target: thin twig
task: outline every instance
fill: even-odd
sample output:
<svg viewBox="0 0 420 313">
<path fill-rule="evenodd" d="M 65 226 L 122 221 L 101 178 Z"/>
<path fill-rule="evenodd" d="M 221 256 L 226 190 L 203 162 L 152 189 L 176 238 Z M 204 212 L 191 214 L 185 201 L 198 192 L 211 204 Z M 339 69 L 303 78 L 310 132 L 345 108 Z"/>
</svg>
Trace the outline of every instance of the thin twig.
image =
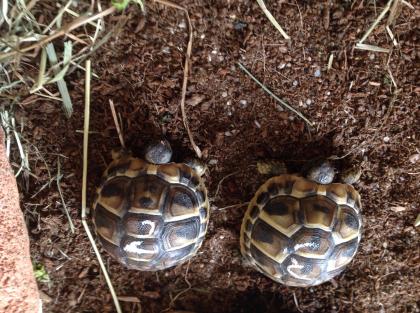
<svg viewBox="0 0 420 313">
<path fill-rule="evenodd" d="M 83 167 L 82 190 L 82 224 L 85 230 L 94 251 L 97 258 L 107 284 L 114 302 L 117 313 L 122 313 L 119 301 L 113 286 L 105 265 L 100 254 L 86 220 L 86 201 L 87 171 L 88 149 L 89 120 L 90 118 L 90 80 L 91 64 L 90 59 L 86 61 L 85 101 L 84 124 L 83 149 Z"/>
<path fill-rule="evenodd" d="M 249 205 L 250 202 L 243 202 L 245 203 L 241 203 L 225 206 L 226 207 L 217 208 L 216 211 L 222 211 L 227 209 L 238 208 Z"/>
<path fill-rule="evenodd" d="M 60 183 L 62 177 L 61 172 L 60 156 L 57 159 L 57 176 L 56 180 L 57 186 L 62 203 L 64 210 L 65 213 L 68 220 L 71 233 L 73 233 L 74 235 L 75 229 L 75 228 L 72 220 L 70 215 L 66 204 L 64 198 L 61 188 Z"/>
<path fill-rule="evenodd" d="M 305 121 L 309 126 L 313 126 L 313 123 L 306 118 L 303 114 L 296 110 L 284 101 L 277 96 L 263 84 L 252 74 L 239 62 L 238 63 L 239 67 L 249 76 L 265 91 L 276 100 L 285 107 L 289 110 L 293 112 Z"/>
<path fill-rule="evenodd" d="M 189 69 L 190 67 L 190 62 L 192 49 L 193 37 L 192 26 L 188 11 L 183 7 L 169 1 L 163 0 L 154 0 L 154 2 L 160 3 L 167 6 L 177 9 L 182 10 L 185 14 L 187 18 L 189 29 L 189 39 L 186 54 L 184 66 L 183 82 L 182 86 L 181 103 L 180 103 L 182 115 L 183 122 L 189 137 L 190 142 L 198 158 L 202 158 L 202 153 L 200 149 L 196 144 L 192 135 L 192 133 L 189 127 L 188 120 L 186 115 L 185 106 L 185 101 L 187 86 Z"/>
<path fill-rule="evenodd" d="M 291 39 L 288 35 L 279 24 L 275 18 L 270 12 L 267 8 L 263 0 L 257 0 L 257 2 L 267 17 L 270 21 L 276 28 L 286 40 L 290 40 Z"/>
<path fill-rule="evenodd" d="M 109 101 L 110 106 L 114 121 L 115 125 L 119 138 L 121 145 L 124 149 L 126 148 L 122 133 L 118 120 L 116 113 L 114 104 L 112 100 L 110 98 Z"/>
</svg>

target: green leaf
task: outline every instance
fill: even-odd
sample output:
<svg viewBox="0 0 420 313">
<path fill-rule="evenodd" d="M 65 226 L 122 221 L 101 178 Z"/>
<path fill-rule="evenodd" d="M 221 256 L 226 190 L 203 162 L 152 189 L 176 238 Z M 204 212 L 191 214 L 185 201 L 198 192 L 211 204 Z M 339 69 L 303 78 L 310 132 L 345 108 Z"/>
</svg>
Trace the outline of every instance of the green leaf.
<svg viewBox="0 0 420 313">
<path fill-rule="evenodd" d="M 136 3 L 140 6 L 142 11 L 144 11 L 144 7 L 143 0 L 111 0 L 112 5 L 118 10 L 122 11 L 123 10 L 132 2 Z"/>
<path fill-rule="evenodd" d="M 48 274 L 44 266 L 45 265 L 35 263 L 34 266 L 34 275 L 37 281 L 44 283 L 49 283 L 50 281 L 50 279 Z"/>
<path fill-rule="evenodd" d="M 111 2 L 112 4 L 116 9 L 121 11 L 125 9 L 128 5 L 131 0 L 112 0 Z"/>
</svg>

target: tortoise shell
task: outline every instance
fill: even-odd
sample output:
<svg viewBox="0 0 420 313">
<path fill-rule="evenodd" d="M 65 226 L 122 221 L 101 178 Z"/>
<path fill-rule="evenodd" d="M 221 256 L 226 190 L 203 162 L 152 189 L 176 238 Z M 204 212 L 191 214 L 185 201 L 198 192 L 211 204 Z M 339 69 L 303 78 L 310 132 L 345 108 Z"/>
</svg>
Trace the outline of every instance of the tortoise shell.
<svg viewBox="0 0 420 313">
<path fill-rule="evenodd" d="M 187 260 L 195 254 L 201 245 L 206 232 L 209 218 L 209 205 L 206 189 L 202 180 L 192 168 L 185 164 L 172 163 L 157 165 L 132 157 L 123 157 L 112 162 L 104 174 L 103 180 L 97 192 L 97 196 L 94 202 L 93 220 L 99 240 L 104 248 L 109 254 L 129 268 L 148 271 L 164 269 L 178 264 Z"/>
<path fill-rule="evenodd" d="M 351 185 L 335 183 L 323 185 L 299 176 L 285 174 L 270 179 L 259 188 L 249 205 L 242 224 L 240 241 L 241 251 L 244 257 L 261 272 L 275 281 L 291 286 L 312 286 L 320 284 L 339 274 L 352 259 L 356 253 L 361 237 L 361 229 L 362 225 L 360 195 Z"/>
</svg>

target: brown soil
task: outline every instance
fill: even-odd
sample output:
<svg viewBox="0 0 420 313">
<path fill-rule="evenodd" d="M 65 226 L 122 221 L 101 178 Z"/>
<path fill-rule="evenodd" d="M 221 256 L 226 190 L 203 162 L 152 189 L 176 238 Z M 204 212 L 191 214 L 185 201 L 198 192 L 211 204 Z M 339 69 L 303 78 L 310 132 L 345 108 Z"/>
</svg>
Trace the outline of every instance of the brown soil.
<svg viewBox="0 0 420 313">
<path fill-rule="evenodd" d="M 418 59 L 415 11 L 404 7 L 393 29 L 401 46 L 388 54 L 355 50 L 354 45 L 376 17 L 373 3 L 367 1 L 324 3 L 301 1 L 267 1 L 267 5 L 293 39 L 289 46 L 265 17 L 255 1 L 183 1 L 182 5 L 188 8 L 194 28 L 194 40 L 187 95 L 187 112 L 192 132 L 209 166 L 207 184 L 213 201 L 209 231 L 203 246 L 190 263 L 155 273 L 126 270 L 103 252 L 118 296 L 140 298 L 142 312 L 160 312 L 171 305 L 174 309 L 205 312 L 419 312 L 419 230 L 413 226 L 419 207 L 420 164 L 415 155 L 419 153 L 419 104 L 416 65 Z M 339 169 L 353 162 L 360 163 L 363 169 L 362 181 L 356 186 L 363 198 L 364 233 L 359 252 L 347 270 L 333 281 L 311 288 L 289 288 L 273 282 L 243 263 L 239 250 L 239 230 L 245 206 L 257 188 L 267 178 L 256 175 L 255 162 L 263 158 L 284 159 L 292 170 L 299 171 L 309 159 L 332 156 L 347 156 L 336 161 Z M 17 121 L 24 121 L 23 136 L 36 147 L 45 159 L 46 165 L 33 147 L 30 155 L 32 172 L 37 178 L 20 179 L 22 203 L 30 233 L 32 254 L 35 261 L 45 265 L 51 280 L 50 284 L 40 283 L 46 299 L 45 312 L 113 312 L 114 308 L 104 279 L 80 221 L 81 194 L 84 75 L 80 73 L 68 77 L 75 111 L 71 119 L 67 121 L 58 104 L 42 99 L 19 108 Z M 153 137 L 165 133 L 175 148 L 177 161 L 193 153 L 182 120 L 179 106 L 187 35 L 185 16 L 178 11 L 153 4 L 143 17 L 134 6 L 129 9 L 130 18 L 122 33 L 93 56 L 93 70 L 100 77 L 92 81 L 91 133 L 89 148 L 88 193 L 91 201 L 95 186 L 110 159 L 110 151 L 119 144 L 108 102 L 112 98 L 121 117 L 126 143 L 136 153 Z M 236 66 L 239 60 L 274 92 L 308 117 L 316 126 L 309 131 L 301 119 L 281 108 Z M 50 182 L 46 164 L 52 175 L 56 175 L 58 157 L 61 164 L 61 187 L 76 228 L 75 235 L 70 233 L 55 181 L 41 189 Z M 392 48 L 382 22 L 368 39 L 369 43 Z M 138 303 L 123 302 L 124 312 L 140 312 Z M 334 53 L 333 68 L 327 73 L 328 58 Z M 387 68 L 389 58 L 389 66 L 398 88 L 393 87 Z M 220 184 L 220 193 L 215 194 L 221 179 L 233 173 Z M 376 1 L 378 12 L 386 1 Z M 322 76 L 314 77 L 318 68 Z"/>
</svg>

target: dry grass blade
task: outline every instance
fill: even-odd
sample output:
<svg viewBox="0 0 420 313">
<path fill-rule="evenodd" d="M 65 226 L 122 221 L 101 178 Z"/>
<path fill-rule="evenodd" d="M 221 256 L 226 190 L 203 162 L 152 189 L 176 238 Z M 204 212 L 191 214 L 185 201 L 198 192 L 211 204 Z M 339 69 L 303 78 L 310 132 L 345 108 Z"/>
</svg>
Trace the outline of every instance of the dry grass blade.
<svg viewBox="0 0 420 313">
<path fill-rule="evenodd" d="M 73 111 L 73 107 L 68 90 L 67 85 L 63 78 L 65 73 L 67 70 L 69 65 L 69 61 L 71 57 L 71 42 L 66 42 L 64 46 L 64 62 L 66 62 L 64 67 L 61 71 L 57 68 L 55 71 L 56 77 L 55 76 L 51 82 L 57 82 L 57 85 L 62 98 L 63 106 L 65 113 L 66 117 L 70 118 Z M 51 43 L 46 46 L 46 50 L 48 58 L 52 66 L 57 65 L 58 61 L 54 47 L 55 46 Z"/>
<path fill-rule="evenodd" d="M 384 48 L 373 45 L 358 43 L 355 46 L 356 49 L 362 50 L 366 50 L 370 51 L 377 52 L 389 53 L 390 50 L 386 48 Z"/>
<path fill-rule="evenodd" d="M 126 148 L 122 133 L 118 120 L 113 101 L 110 98 L 109 102 L 111 110 L 115 125 L 119 138 L 121 145 L 124 149 Z"/>
<path fill-rule="evenodd" d="M 65 214 L 68 220 L 71 233 L 73 233 L 74 235 L 75 229 L 75 228 L 72 220 L 70 215 L 66 204 L 64 198 L 61 188 L 60 182 L 62 177 L 61 170 L 60 157 L 58 157 L 57 162 L 57 176 L 56 180 L 57 186 L 62 203 L 64 211 Z"/>
<path fill-rule="evenodd" d="M 383 10 L 374 22 L 369 28 L 368 30 L 359 42 L 359 44 L 362 44 L 367 38 L 375 28 L 382 19 L 390 9 L 391 5 L 394 0 L 390 0 L 386 5 Z"/>
<path fill-rule="evenodd" d="M 401 10 L 402 3 L 401 0 L 394 0 L 392 5 L 390 9 L 390 11 L 387 22 L 387 25 L 389 25 L 393 24 L 396 19 L 397 19 L 399 14 L 400 14 Z"/>
<path fill-rule="evenodd" d="M 334 57 L 334 55 L 335 54 L 331 53 L 328 60 L 327 71 L 330 71 L 331 70 Z"/>
<path fill-rule="evenodd" d="M 291 39 L 288 35 L 279 24 L 275 18 L 267 8 L 263 0 L 257 0 L 257 2 L 263 11 L 264 13 L 270 21 L 276 28 L 286 40 L 290 40 Z"/>
<path fill-rule="evenodd" d="M 88 149 L 89 124 L 90 116 L 90 80 L 91 64 L 90 60 L 86 60 L 86 70 L 85 95 L 84 129 L 83 144 L 83 167 L 82 190 L 82 224 L 86 232 L 88 237 L 99 263 L 114 302 L 117 313 L 122 313 L 119 301 L 114 289 L 110 278 L 105 265 L 100 254 L 86 220 L 86 201 L 87 171 Z"/>
<path fill-rule="evenodd" d="M 202 153 L 200 149 L 196 144 L 193 137 L 191 132 L 186 114 L 185 107 L 185 101 L 189 70 L 190 66 L 190 62 L 192 49 L 193 35 L 192 30 L 192 26 L 188 11 L 183 7 L 171 2 L 164 0 L 154 0 L 154 2 L 160 3 L 167 6 L 177 9 L 182 10 L 185 14 L 187 18 L 189 29 L 189 39 L 186 54 L 184 66 L 184 71 L 182 89 L 181 102 L 180 106 L 181 106 L 182 117 L 184 125 L 188 134 L 190 142 L 198 158 L 202 158 Z"/>
<path fill-rule="evenodd" d="M 92 16 L 88 17 L 82 17 L 75 20 L 71 23 L 62 27 L 50 35 L 29 46 L 22 49 L 18 49 L 5 53 L 0 54 L 0 61 L 13 57 L 18 54 L 26 53 L 33 50 L 41 47 L 47 44 L 53 40 L 57 38 L 61 37 L 74 30 L 88 23 L 113 13 L 117 10 L 114 6 L 107 9 Z"/>
<path fill-rule="evenodd" d="M 251 73 L 239 62 L 238 63 L 239 67 L 249 76 L 266 92 L 271 96 L 277 101 L 289 110 L 293 112 L 305 121 L 309 126 L 313 126 L 313 123 L 308 120 L 303 114 L 296 110 L 281 99 L 277 96 L 263 84 Z"/>
<path fill-rule="evenodd" d="M 414 225 L 416 227 L 420 226 L 420 214 L 418 214 L 415 222 Z"/>
<path fill-rule="evenodd" d="M 388 34 L 390 37 L 392 41 L 394 46 L 398 46 L 398 43 L 389 26 L 386 26 L 386 31 L 387 29 Z"/>
</svg>

